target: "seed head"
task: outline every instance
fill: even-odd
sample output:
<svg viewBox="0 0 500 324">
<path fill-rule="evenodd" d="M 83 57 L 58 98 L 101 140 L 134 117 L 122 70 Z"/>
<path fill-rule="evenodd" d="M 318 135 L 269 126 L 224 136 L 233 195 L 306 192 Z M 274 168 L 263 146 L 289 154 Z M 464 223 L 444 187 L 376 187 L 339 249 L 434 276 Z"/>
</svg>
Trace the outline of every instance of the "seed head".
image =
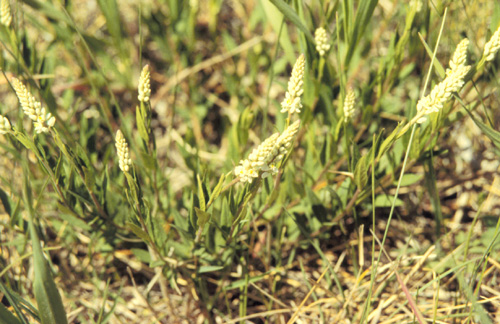
<svg viewBox="0 0 500 324">
<path fill-rule="evenodd" d="M 264 178 L 270 175 L 274 175 L 278 172 L 277 163 L 282 160 L 287 153 L 300 124 L 300 120 L 289 126 L 282 134 L 276 133 L 272 135 L 256 148 L 252 152 L 246 160 L 241 160 L 239 165 L 235 168 L 234 172 L 241 182 L 247 182 L 251 183 L 254 179 L 260 176 Z"/>
<path fill-rule="evenodd" d="M 12 21 L 11 9 L 10 7 L 9 0 L 1 0 L 0 7 L 0 23 L 7 27 L 9 27 Z"/>
<path fill-rule="evenodd" d="M 123 173 L 124 172 L 129 172 L 132 161 L 130 158 L 128 145 L 121 131 L 119 129 L 116 134 L 115 145 L 116 147 L 119 160 L 119 166 Z"/>
<path fill-rule="evenodd" d="M 46 112 L 46 109 L 41 107 L 41 103 L 37 101 L 33 95 L 29 92 L 23 83 L 16 78 L 12 78 L 12 85 L 20 102 L 21 106 L 23 110 L 24 114 L 28 115 L 33 122 L 35 129 L 36 133 L 47 133 L 50 128 L 54 126 L 56 120 L 51 114 Z"/>
<path fill-rule="evenodd" d="M 486 61 L 491 61 L 493 60 L 496 53 L 498 51 L 500 47 L 500 25 L 498 28 L 492 36 L 490 40 L 486 43 L 484 48 L 483 55 Z"/>
<path fill-rule="evenodd" d="M 355 94 L 351 87 L 348 90 L 345 98 L 343 107 L 344 111 L 344 121 L 347 123 L 353 116 L 355 112 L 354 103 L 355 105 Z"/>
<path fill-rule="evenodd" d="M 417 104 L 417 111 L 422 112 L 427 115 L 433 112 L 438 112 L 451 97 L 453 93 L 459 91 L 464 84 L 464 78 L 472 67 L 464 65 L 459 65 L 447 75 L 445 79 L 434 87 L 429 95 L 419 100 Z M 416 122 L 419 123 L 424 122 L 427 118 L 423 117 Z"/>
<path fill-rule="evenodd" d="M 288 90 L 286 94 L 284 99 L 281 104 L 282 107 L 281 112 L 287 112 L 292 115 L 295 112 L 299 113 L 302 106 L 300 98 L 303 92 L 303 79 L 305 68 L 305 58 L 302 53 L 297 60 L 293 68 L 291 77 L 288 84 Z"/>
<path fill-rule="evenodd" d="M 281 161 L 288 152 L 291 146 L 300 125 L 300 120 L 298 120 L 286 128 L 284 132 L 281 134 L 277 140 L 277 144 L 279 153 L 273 161 L 277 162 Z"/>
<path fill-rule="evenodd" d="M 467 49 L 469 44 L 469 40 L 465 37 L 458 45 L 454 53 L 452 58 L 449 63 L 450 68 L 448 69 L 447 69 L 446 73 L 449 74 L 454 70 L 458 68 L 458 66 L 462 66 L 465 65 L 467 57 Z"/>
<path fill-rule="evenodd" d="M 142 70 L 139 80 L 138 93 L 138 100 L 145 103 L 149 101 L 150 99 L 151 92 L 150 85 L 150 75 L 149 66 L 145 65 Z"/>
<path fill-rule="evenodd" d="M 319 52 L 320 56 L 324 56 L 326 52 L 330 49 L 330 44 L 328 44 L 328 36 L 326 30 L 322 27 L 316 29 L 315 34 L 316 50 Z"/>
<path fill-rule="evenodd" d="M 5 134 L 11 131 L 11 125 L 9 121 L 6 117 L 0 115 L 0 134 Z"/>
</svg>

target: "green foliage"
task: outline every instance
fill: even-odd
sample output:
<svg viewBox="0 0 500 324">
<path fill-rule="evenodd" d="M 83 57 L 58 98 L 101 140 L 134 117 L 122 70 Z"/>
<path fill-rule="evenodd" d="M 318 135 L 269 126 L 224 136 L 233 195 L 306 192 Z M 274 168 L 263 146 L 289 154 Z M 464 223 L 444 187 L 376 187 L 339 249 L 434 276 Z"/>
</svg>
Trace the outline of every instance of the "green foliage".
<svg viewBox="0 0 500 324">
<path fill-rule="evenodd" d="M 303 321 L 370 323 L 378 317 L 389 322 L 415 321 L 412 312 L 437 321 L 493 322 L 494 302 L 485 305 L 498 276 L 500 221 L 494 221 L 498 185 L 495 170 L 482 170 L 500 150 L 496 96 L 498 57 L 487 63 L 480 48 L 498 28 L 500 5 L 436 1 L 381 3 L 375 0 L 355 1 L 252 0 L 247 2 L 173 0 L 130 2 L 99 0 L 94 8 L 81 1 L 49 1 L 25 0 L 12 4 L 13 24 L 0 26 L 0 39 L 4 49 L 0 60 L 7 82 L 15 75 L 58 121 L 46 133 L 35 133 L 32 123 L 18 106 L 11 88 L 5 87 L 0 113 L 9 119 L 12 128 L 0 128 L 0 154 L 5 161 L 0 170 L 0 291 L 0 323 L 125 322 L 135 313 L 137 322 L 232 322 L 259 320 L 273 324 L 304 316 Z M 466 56 L 471 67 L 461 88 L 435 113 L 425 115 L 416 109 L 418 102 L 446 77 L 449 59 L 464 34 L 474 41 Z M 234 173 L 272 133 L 282 133 L 297 119 L 301 126 L 287 147 L 271 147 L 283 156 L 274 169 L 256 168 L 264 159 L 251 161 L 258 175 L 248 182 Z M 280 112 L 294 62 L 301 53 L 306 59 L 300 114 L 288 114 Z M 147 63 L 151 70 L 151 101 L 138 103 L 136 83 L 141 69 Z M 317 27 L 326 28 L 330 50 L 320 57 L 313 34 Z M 345 120 L 344 103 L 349 87 L 357 94 L 354 117 Z M 119 128 L 127 142 L 128 156 L 118 156 L 114 139 Z M 441 289 L 455 295 L 454 300 L 439 299 Z M 119 160 L 130 161 L 129 169 L 120 169 Z M 442 304 L 461 310 L 450 315 Z M 483 16 L 492 13 L 489 29 Z M 127 306 L 141 308 L 124 315 Z M 177 309 L 191 310 L 179 316 Z M 388 296 L 398 301 L 387 305 Z"/>
</svg>

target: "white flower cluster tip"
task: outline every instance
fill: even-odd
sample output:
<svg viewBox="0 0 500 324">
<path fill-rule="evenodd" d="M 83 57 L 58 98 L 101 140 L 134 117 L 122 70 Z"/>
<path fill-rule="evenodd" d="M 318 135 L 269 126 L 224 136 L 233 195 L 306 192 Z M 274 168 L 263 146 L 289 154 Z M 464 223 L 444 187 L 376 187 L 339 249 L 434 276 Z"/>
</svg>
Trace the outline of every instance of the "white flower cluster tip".
<svg viewBox="0 0 500 324">
<path fill-rule="evenodd" d="M 281 103 L 282 108 L 280 112 L 287 112 L 290 114 L 296 113 L 294 112 L 300 113 L 302 106 L 300 98 L 303 92 L 303 79 L 305 68 L 305 58 L 302 53 L 297 60 L 293 68 L 291 76 L 288 85 L 288 91 L 287 91 L 284 99 Z"/>
<path fill-rule="evenodd" d="M 343 107 L 344 111 L 344 121 L 347 123 L 349 119 L 353 117 L 355 110 L 355 106 L 354 108 L 355 102 L 355 94 L 351 87 L 348 90 L 345 98 Z"/>
<path fill-rule="evenodd" d="M 449 63 L 450 68 L 445 72 L 448 74 L 452 72 L 452 71 L 457 69 L 460 66 L 464 66 L 466 62 L 467 54 L 467 49 L 469 45 L 469 40 L 465 37 L 459 44 L 456 49 L 452 58 Z"/>
<path fill-rule="evenodd" d="M 132 162 L 130 158 L 128 145 L 121 131 L 119 129 L 116 134 L 115 143 L 119 160 L 119 166 L 122 172 L 129 172 Z"/>
<path fill-rule="evenodd" d="M 150 99 L 151 92 L 150 83 L 150 74 L 149 65 L 145 65 L 142 70 L 139 80 L 138 93 L 138 100 L 145 103 L 149 101 Z"/>
<path fill-rule="evenodd" d="M 330 44 L 328 44 L 328 36 L 326 30 L 322 27 L 315 29 L 315 37 L 316 49 L 320 55 L 320 56 L 324 56 L 326 52 L 330 49 Z"/>
<path fill-rule="evenodd" d="M 11 131 L 11 125 L 9 121 L 6 117 L 0 115 L 0 134 L 5 134 Z"/>
<path fill-rule="evenodd" d="M 466 53 L 468 41 L 464 40 L 457 46 L 457 48 L 450 63 L 450 69 L 447 70 L 445 79 L 435 86 L 429 95 L 419 100 L 417 104 L 417 110 L 420 114 L 427 115 L 433 112 L 438 112 L 451 97 L 453 93 L 459 91 L 465 83 L 464 79 L 472 66 L 465 65 L 466 61 Z M 426 119 L 425 115 L 423 117 L 417 120 L 417 123 L 423 123 Z"/>
<path fill-rule="evenodd" d="M 33 122 L 35 129 L 36 133 L 47 133 L 50 128 L 54 126 L 56 120 L 51 114 L 46 112 L 46 109 L 41 107 L 41 103 L 37 101 L 33 95 L 29 92 L 23 83 L 16 78 L 12 78 L 12 85 L 20 102 L 21 106 L 23 110 L 24 114 L 28 115 Z"/>
<path fill-rule="evenodd" d="M 239 178 L 241 182 L 247 182 L 251 183 L 253 179 L 260 176 L 264 178 L 270 175 L 274 175 L 278 172 L 277 163 L 282 160 L 289 150 L 300 125 L 300 120 L 298 120 L 290 125 L 282 134 L 276 133 L 272 135 L 259 145 L 259 147 L 253 150 L 248 159 L 240 161 L 239 165 L 235 167 L 234 173 Z"/>
<path fill-rule="evenodd" d="M 500 27 L 498 27 L 498 28 L 487 43 L 485 45 L 483 53 L 483 57 L 484 57 L 486 61 L 491 61 L 493 60 L 496 53 L 500 48 Z"/>
<path fill-rule="evenodd" d="M 11 9 L 10 7 L 9 0 L 1 0 L 0 7 L 0 23 L 7 27 L 9 27 L 12 21 Z"/>
</svg>

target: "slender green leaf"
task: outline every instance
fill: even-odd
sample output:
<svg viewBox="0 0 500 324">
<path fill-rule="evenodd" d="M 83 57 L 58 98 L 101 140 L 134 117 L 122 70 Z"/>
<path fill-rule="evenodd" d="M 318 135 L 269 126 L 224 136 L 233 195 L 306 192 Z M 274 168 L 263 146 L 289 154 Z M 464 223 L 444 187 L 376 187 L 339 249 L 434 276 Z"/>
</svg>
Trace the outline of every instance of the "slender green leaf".
<svg viewBox="0 0 500 324">
<path fill-rule="evenodd" d="M 203 228 L 210 218 L 211 216 L 211 214 L 207 212 L 196 207 L 195 206 L 195 210 L 197 217 L 197 224 L 199 228 Z"/>
<path fill-rule="evenodd" d="M 204 193 L 202 181 L 198 173 L 197 175 L 198 193 L 199 204 L 200 208 L 202 211 L 206 211 L 206 204 L 205 193 Z"/>
<path fill-rule="evenodd" d="M 127 221 L 126 225 L 129 230 L 133 232 L 136 236 L 140 238 L 146 243 L 151 243 L 151 239 L 147 233 L 141 228 L 135 224 L 128 222 Z"/>
<path fill-rule="evenodd" d="M 376 207 L 391 207 L 394 199 L 394 197 L 386 195 L 380 195 L 375 198 L 375 202 L 374 203 Z M 397 197 L 395 204 L 396 208 L 397 207 L 403 206 L 403 201 L 398 198 Z"/>
<path fill-rule="evenodd" d="M 302 22 L 300 18 L 297 14 L 285 1 L 281 0 L 269 0 L 270 2 L 274 4 L 283 15 L 291 22 L 296 25 L 296 27 L 300 29 L 308 39 L 311 43 L 315 43 L 314 38 L 312 34 L 309 30 Z"/>
<path fill-rule="evenodd" d="M 354 172 L 354 181 L 359 189 L 363 190 L 368 182 L 368 166 L 366 161 L 369 156 L 372 156 L 370 155 L 365 155 L 359 159 L 356 165 Z"/>
<path fill-rule="evenodd" d="M 43 253 L 37 231 L 36 231 L 33 218 L 33 209 L 32 205 L 29 181 L 27 176 L 27 172 L 25 172 L 23 195 L 25 206 L 27 206 L 29 214 L 29 228 L 33 247 L 34 269 L 34 275 L 33 288 L 38 307 L 39 314 L 42 324 L 49 324 L 58 323 L 63 324 L 67 323 L 66 315 L 61 297 L 53 279 L 51 271 Z"/>
<path fill-rule="evenodd" d="M 434 67 L 439 76 L 443 79 L 446 75 L 445 70 L 439 61 L 440 60 L 435 59 L 434 62 Z M 422 43 L 427 53 L 432 60 L 433 55 L 434 57 L 433 51 L 426 42 L 423 38 L 419 32 L 419 36 Z"/>
<path fill-rule="evenodd" d="M 197 271 L 199 274 L 206 273 L 219 271 L 225 268 L 222 266 L 201 266 Z"/>
<path fill-rule="evenodd" d="M 214 189 L 211 195 L 209 200 L 208 205 L 211 205 L 219 196 L 221 192 L 223 184 L 224 184 L 226 177 L 225 173 L 224 175 L 223 173 L 219 179 L 218 183 Z"/>
<path fill-rule="evenodd" d="M 466 109 L 467 112 L 471 118 L 474 122 L 480 129 L 493 143 L 499 150 L 500 148 L 500 132 L 499 132 L 495 130 L 491 127 L 485 124 L 478 119 L 474 117 L 470 111 Z"/>
<path fill-rule="evenodd" d="M 296 55 L 287 29 L 287 25 L 283 23 L 283 14 L 268 0 L 259 0 L 264 8 L 264 11 L 268 19 L 268 21 L 276 34 L 280 35 L 279 42 L 284 51 L 288 61 L 290 64 L 294 64 L 296 59 Z M 281 28 L 284 30 L 280 33 Z"/>
<path fill-rule="evenodd" d="M 1 303 L 0 304 L 0 324 L 21 324 L 21 321 L 16 317 Z"/>
</svg>

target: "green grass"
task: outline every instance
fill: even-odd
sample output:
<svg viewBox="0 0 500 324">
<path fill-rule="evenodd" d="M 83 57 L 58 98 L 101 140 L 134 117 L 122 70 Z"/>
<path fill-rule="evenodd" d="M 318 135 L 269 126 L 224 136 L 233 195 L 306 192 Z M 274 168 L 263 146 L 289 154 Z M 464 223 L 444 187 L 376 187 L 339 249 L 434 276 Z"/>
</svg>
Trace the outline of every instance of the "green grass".
<svg viewBox="0 0 500 324">
<path fill-rule="evenodd" d="M 483 56 L 483 47 L 500 25 L 500 6 L 494 1 L 423 1 L 420 10 L 402 1 L 305 1 L 301 0 L 203 1 L 56 1 L 10 1 L 13 23 L 0 26 L 2 80 L 0 113 L 13 127 L 0 138 L 0 323 L 358 323 L 494 323 L 500 321 L 499 261 L 500 210 L 498 82 L 499 53 L 489 62 Z M 273 133 L 281 133 L 297 119 L 301 125 L 274 175 L 243 184 L 234 174 L 235 167 Z M 466 64 L 472 66 L 463 83 L 440 110 L 418 125 L 417 103 L 443 81 L 455 48 L 465 36 L 470 40 Z M 20 79 L 57 121 L 48 132 L 36 134 L 32 121 L 25 115 L 13 87 L 13 77 Z M 294 63 L 300 54 L 306 55 L 301 113 L 289 115 L 280 111 Z M 115 141 L 118 129 L 124 134 L 132 162 L 129 172 L 121 172 Z M 151 73 L 151 102 L 138 102 L 137 88 L 142 68 L 148 63 Z M 329 36 L 330 50 L 321 58 L 316 50 L 313 31 L 324 26 Z M 355 115 L 345 123 L 344 103 L 349 87 L 356 93 Z"/>
</svg>

